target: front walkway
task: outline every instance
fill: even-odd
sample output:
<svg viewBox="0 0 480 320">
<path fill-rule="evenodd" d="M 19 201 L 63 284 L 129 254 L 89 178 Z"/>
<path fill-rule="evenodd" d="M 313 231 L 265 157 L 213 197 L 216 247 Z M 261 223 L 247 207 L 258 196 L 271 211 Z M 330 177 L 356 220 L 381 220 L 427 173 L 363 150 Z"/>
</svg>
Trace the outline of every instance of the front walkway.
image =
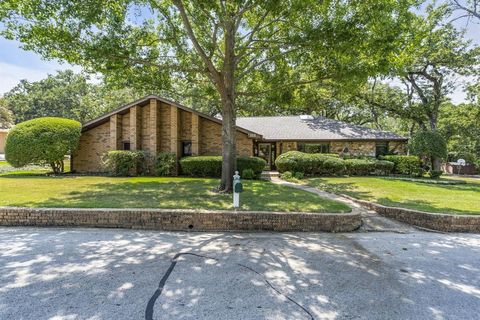
<svg viewBox="0 0 480 320">
<path fill-rule="evenodd" d="M 273 176 L 269 180 L 273 183 L 298 189 L 319 195 L 321 197 L 341 202 L 346 204 L 352 208 L 352 212 L 361 214 L 363 223 L 359 230 L 365 232 L 386 232 L 409 233 L 415 230 L 412 226 L 393 220 L 380 216 L 376 212 L 364 208 L 350 199 L 308 186 L 289 182 Z"/>
</svg>

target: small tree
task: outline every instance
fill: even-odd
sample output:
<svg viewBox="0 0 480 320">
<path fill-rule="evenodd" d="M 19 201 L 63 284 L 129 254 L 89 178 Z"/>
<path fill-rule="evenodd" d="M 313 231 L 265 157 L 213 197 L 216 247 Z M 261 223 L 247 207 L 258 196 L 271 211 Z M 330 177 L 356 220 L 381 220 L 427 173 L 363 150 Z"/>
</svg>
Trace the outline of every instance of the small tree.
<svg viewBox="0 0 480 320">
<path fill-rule="evenodd" d="M 5 150 L 6 154 L 6 160 L 14 167 L 21 167 L 29 164 L 42 165 L 50 165 L 55 175 L 63 171 L 63 161 L 65 156 L 77 148 L 81 133 L 81 124 L 76 121 L 62 118 L 46 117 L 30 120 L 16 125 L 10 132 L 7 138 Z"/>
<path fill-rule="evenodd" d="M 435 131 L 425 130 L 420 130 L 415 133 L 412 137 L 409 143 L 409 148 L 412 153 L 430 162 L 432 170 L 439 170 L 440 168 L 441 160 L 446 158 L 447 154 L 447 150 L 446 143 L 444 139 L 441 134 Z"/>
</svg>

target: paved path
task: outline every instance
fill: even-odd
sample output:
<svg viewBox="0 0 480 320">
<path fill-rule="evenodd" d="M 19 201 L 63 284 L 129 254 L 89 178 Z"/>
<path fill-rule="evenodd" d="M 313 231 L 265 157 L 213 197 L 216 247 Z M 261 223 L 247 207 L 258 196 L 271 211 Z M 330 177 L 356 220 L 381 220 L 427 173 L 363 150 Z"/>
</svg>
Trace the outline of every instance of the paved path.
<svg viewBox="0 0 480 320">
<path fill-rule="evenodd" d="M 374 231 L 379 232 L 391 232 L 406 233 L 411 232 L 416 229 L 411 226 L 379 215 L 372 210 L 369 210 L 362 207 L 357 203 L 347 198 L 308 186 L 294 183 L 288 182 L 277 177 L 273 177 L 269 180 L 273 183 L 291 187 L 313 193 L 325 198 L 345 203 L 352 208 L 352 212 L 357 212 L 361 214 L 363 223 L 359 231 L 368 232 Z"/>
<path fill-rule="evenodd" d="M 480 235 L 454 234 L 447 235 L 417 231 L 406 234 L 382 232 L 339 234 L 315 233 L 184 233 L 104 229 L 20 228 L 0 228 L 0 319 L 25 320 L 33 319 L 68 320 L 80 319 L 99 320 L 170 319 L 228 320 L 273 319 L 477 319 L 480 311 Z"/>
</svg>

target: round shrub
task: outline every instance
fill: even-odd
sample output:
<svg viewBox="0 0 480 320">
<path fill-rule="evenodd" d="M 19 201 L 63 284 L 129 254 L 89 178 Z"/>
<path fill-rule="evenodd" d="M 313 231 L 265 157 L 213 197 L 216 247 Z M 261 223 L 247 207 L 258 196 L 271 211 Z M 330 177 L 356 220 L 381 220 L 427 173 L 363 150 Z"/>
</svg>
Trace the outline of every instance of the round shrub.
<svg viewBox="0 0 480 320">
<path fill-rule="evenodd" d="M 285 180 L 289 180 L 293 178 L 293 176 L 292 172 L 288 171 L 286 171 L 281 174 L 281 178 Z"/>
<path fill-rule="evenodd" d="M 14 167 L 22 167 L 29 164 L 40 165 L 50 165 L 54 173 L 58 173 L 63 172 L 63 161 L 66 155 L 70 153 L 77 148 L 81 133 L 81 124 L 76 121 L 62 118 L 48 117 L 44 117 L 22 122 L 11 129 L 7 137 L 5 149 L 6 160 Z"/>
<path fill-rule="evenodd" d="M 108 172 L 115 176 L 135 176 L 139 174 L 146 174 L 146 163 L 147 157 L 145 152 L 139 151 L 132 151 L 116 150 L 107 152 L 102 158 L 104 165 Z"/>
<path fill-rule="evenodd" d="M 177 162 L 177 158 L 175 153 L 166 152 L 162 152 L 157 155 L 155 163 L 155 172 L 157 176 L 173 176 L 175 173 Z"/>
</svg>

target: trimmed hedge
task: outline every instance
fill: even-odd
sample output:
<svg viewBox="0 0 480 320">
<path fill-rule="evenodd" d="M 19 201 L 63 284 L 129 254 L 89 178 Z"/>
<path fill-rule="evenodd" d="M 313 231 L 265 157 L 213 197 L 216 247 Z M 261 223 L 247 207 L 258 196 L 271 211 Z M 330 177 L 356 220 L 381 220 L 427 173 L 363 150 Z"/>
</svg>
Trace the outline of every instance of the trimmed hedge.
<svg viewBox="0 0 480 320">
<path fill-rule="evenodd" d="M 415 156 L 390 155 L 389 155 L 387 155 L 380 158 L 394 163 L 393 173 L 397 174 L 410 175 L 416 175 L 421 174 L 422 170 L 421 165 L 421 161 L 419 157 Z"/>
<path fill-rule="evenodd" d="M 301 173 L 312 176 L 319 175 L 338 175 L 342 174 L 353 175 L 368 175 L 372 174 L 381 175 L 386 175 L 392 172 L 395 163 L 389 161 L 372 159 L 348 159 L 344 160 L 340 158 L 322 154 L 310 154 L 297 151 L 290 151 L 279 156 L 275 162 L 278 170 L 282 173 L 289 172 Z"/>
<path fill-rule="evenodd" d="M 387 175 L 391 173 L 394 167 L 394 163 L 389 161 L 384 160 L 368 159 L 347 159 L 345 161 L 346 169 L 345 174 L 350 175 Z"/>
<path fill-rule="evenodd" d="M 147 172 L 146 164 L 147 160 L 147 154 L 142 151 L 131 151 L 118 150 L 114 151 L 110 151 L 103 155 L 102 159 L 106 169 L 110 173 L 115 176 L 135 176 L 141 174 L 146 174 Z"/>
<path fill-rule="evenodd" d="M 311 154 L 298 151 L 290 151 L 280 155 L 275 162 L 277 168 L 280 172 L 284 172 L 288 171 L 293 172 L 303 172 L 304 174 L 311 175 L 334 174 L 344 171 L 345 165 L 342 159 L 322 154 Z"/>
<path fill-rule="evenodd" d="M 221 177 L 222 161 L 222 156 L 195 156 L 193 157 L 185 157 L 180 160 L 180 165 L 182 173 L 187 176 L 210 177 Z M 266 161 L 257 157 L 245 157 L 237 157 L 237 169 L 240 173 L 247 169 L 251 169 L 256 177 L 259 177 L 266 165 Z"/>
<path fill-rule="evenodd" d="M 76 121 L 62 118 L 50 117 L 44 117 L 23 122 L 12 128 L 7 137 L 5 149 L 6 159 L 13 167 L 22 167 L 29 164 L 40 165 L 50 165 L 55 173 L 63 172 L 63 161 L 65 156 L 73 151 L 77 148 L 81 133 L 81 124 Z"/>
</svg>

